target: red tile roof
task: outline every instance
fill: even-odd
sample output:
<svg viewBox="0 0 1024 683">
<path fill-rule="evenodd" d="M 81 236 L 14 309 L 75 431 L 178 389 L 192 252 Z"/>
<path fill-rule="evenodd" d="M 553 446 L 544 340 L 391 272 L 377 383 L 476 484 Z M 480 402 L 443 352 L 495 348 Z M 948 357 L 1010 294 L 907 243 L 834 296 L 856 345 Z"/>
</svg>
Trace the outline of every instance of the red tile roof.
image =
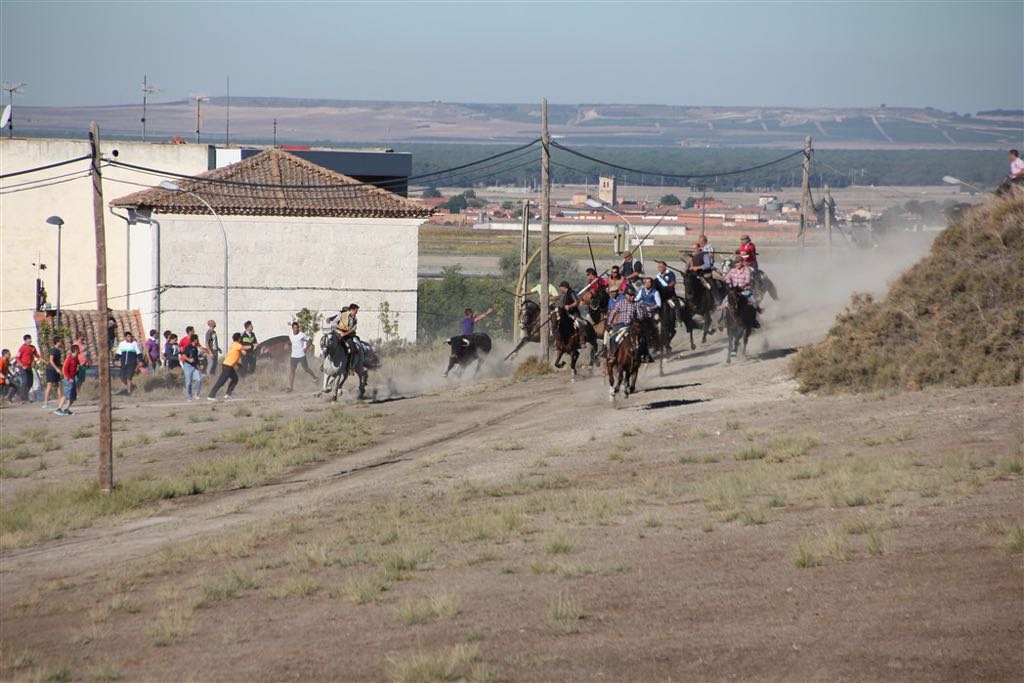
<svg viewBox="0 0 1024 683">
<path fill-rule="evenodd" d="M 327 217 L 406 218 L 425 218 L 431 215 L 431 209 L 386 190 L 362 183 L 350 177 L 319 166 L 280 149 L 269 149 L 244 160 L 200 174 L 193 179 L 174 179 L 175 184 L 188 192 L 154 188 L 137 192 L 114 200 L 110 204 L 115 207 L 148 207 L 160 214 L 209 214 L 209 209 L 191 191 L 206 200 L 219 215 Z"/>
</svg>

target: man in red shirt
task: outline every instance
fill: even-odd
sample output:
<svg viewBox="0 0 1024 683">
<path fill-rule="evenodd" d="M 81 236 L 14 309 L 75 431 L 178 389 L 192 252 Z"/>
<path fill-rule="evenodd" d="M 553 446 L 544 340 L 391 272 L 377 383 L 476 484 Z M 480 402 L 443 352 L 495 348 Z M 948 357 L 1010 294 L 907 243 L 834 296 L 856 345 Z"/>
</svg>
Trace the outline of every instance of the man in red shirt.
<svg viewBox="0 0 1024 683">
<path fill-rule="evenodd" d="M 743 235 L 740 240 L 740 246 L 737 252 L 742 259 L 746 257 L 747 263 L 756 273 L 759 269 L 757 258 L 757 252 L 756 247 L 748 235 Z"/>
<path fill-rule="evenodd" d="M 21 383 L 19 387 L 19 392 L 22 403 L 27 403 L 34 379 L 34 374 L 32 365 L 35 360 L 42 360 L 41 356 L 36 348 L 32 343 L 32 336 L 27 334 L 23 338 L 23 344 L 18 350 L 16 357 L 18 369 L 21 371 Z"/>
<path fill-rule="evenodd" d="M 78 345 L 72 345 L 71 349 L 64 361 L 61 368 L 63 393 L 54 414 L 62 416 L 68 416 L 73 414 L 70 409 L 77 397 L 77 386 L 76 377 L 79 367 L 78 357 L 79 349 Z"/>
<path fill-rule="evenodd" d="M 0 355 L 0 403 L 4 403 L 12 398 L 15 392 L 15 387 L 12 382 L 13 376 L 11 364 L 11 353 L 9 349 L 2 349 L 2 355 Z"/>
</svg>

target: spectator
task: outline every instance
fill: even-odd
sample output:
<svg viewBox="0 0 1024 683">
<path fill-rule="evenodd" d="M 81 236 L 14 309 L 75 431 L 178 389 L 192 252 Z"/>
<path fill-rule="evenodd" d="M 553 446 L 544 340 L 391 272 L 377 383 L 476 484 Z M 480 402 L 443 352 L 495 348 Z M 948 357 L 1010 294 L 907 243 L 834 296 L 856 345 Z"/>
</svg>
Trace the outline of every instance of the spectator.
<svg viewBox="0 0 1024 683">
<path fill-rule="evenodd" d="M 117 337 L 116 333 L 117 329 L 116 321 L 112 313 L 111 309 L 107 308 L 108 317 L 107 322 L 108 344 L 109 348 L 112 349 L 117 345 Z"/>
<path fill-rule="evenodd" d="M 222 352 L 219 343 L 218 335 L 216 331 L 216 322 L 213 320 L 208 320 L 208 327 L 205 335 L 206 363 L 206 373 L 211 376 L 216 372 L 218 356 Z"/>
<path fill-rule="evenodd" d="M 222 364 L 221 372 L 208 397 L 209 401 L 216 401 L 216 395 L 221 386 L 228 380 L 228 384 L 225 399 L 230 399 L 235 388 L 238 382 L 237 368 L 245 351 L 242 349 L 240 333 L 234 333 L 232 337 L 232 342 Z"/>
<path fill-rule="evenodd" d="M 54 414 L 62 416 L 68 416 L 73 414 L 70 409 L 77 397 L 77 383 L 76 379 L 78 372 L 78 354 L 80 350 L 78 346 L 73 344 L 62 365 L 62 377 L 63 393 Z"/>
<path fill-rule="evenodd" d="M 61 371 L 63 356 L 64 341 L 60 338 L 55 338 L 48 351 L 47 365 L 45 371 L 45 379 L 46 383 L 42 408 L 48 409 L 51 391 L 54 390 L 57 398 L 60 399 Z"/>
<path fill-rule="evenodd" d="M 19 391 L 22 403 L 28 403 L 30 399 L 30 392 L 32 388 L 34 379 L 33 364 L 35 360 L 42 360 L 38 351 L 32 343 L 32 336 L 27 334 L 23 338 L 23 343 L 16 354 L 17 365 L 21 375 L 21 381 L 19 387 Z"/>
<path fill-rule="evenodd" d="M 181 367 L 180 360 L 180 348 L 178 344 L 178 336 L 168 331 L 165 333 L 167 341 L 164 346 L 164 357 L 165 367 L 169 370 L 173 370 Z"/>
<path fill-rule="evenodd" d="M 242 347 L 245 352 L 240 367 L 240 371 L 242 376 L 254 374 L 255 370 L 256 360 L 255 348 L 258 342 L 251 321 L 244 322 L 244 332 L 242 333 L 241 340 Z"/>
<path fill-rule="evenodd" d="M 294 381 L 297 367 L 301 365 L 305 371 L 316 381 L 319 382 L 319 380 L 309 367 L 307 361 L 307 351 L 311 338 L 305 333 L 300 331 L 300 327 L 298 322 L 292 322 L 291 327 L 292 331 L 289 337 L 291 344 L 289 379 L 289 386 L 287 390 L 290 394 L 293 390 Z"/>
<path fill-rule="evenodd" d="M 14 383 L 14 376 L 11 361 L 11 353 L 9 349 L 3 349 L 0 353 L 0 404 L 12 400 L 16 393 L 16 387 Z"/>
<path fill-rule="evenodd" d="M 133 382 L 134 376 L 137 370 L 139 361 L 142 355 L 142 351 L 140 346 L 130 331 L 125 331 L 123 340 L 118 346 L 115 354 L 121 358 L 121 380 L 124 385 L 124 389 L 119 395 L 131 395 L 134 389 Z"/>
<path fill-rule="evenodd" d="M 91 359 L 86 344 L 85 339 L 79 334 L 73 338 L 72 344 L 78 347 L 78 363 L 79 367 L 76 382 L 76 390 L 83 385 L 87 375 L 87 370 L 91 363 Z"/>
<path fill-rule="evenodd" d="M 151 370 L 154 372 L 160 367 L 160 347 L 159 334 L 157 330 L 153 329 L 149 331 L 149 336 L 145 342 L 146 361 Z"/>
<path fill-rule="evenodd" d="M 199 352 L 198 335 L 193 333 L 190 339 L 190 343 L 180 357 L 181 363 L 184 373 L 184 390 L 185 396 L 188 401 L 194 401 L 199 399 L 202 379 L 202 370 L 199 363 Z"/>
</svg>

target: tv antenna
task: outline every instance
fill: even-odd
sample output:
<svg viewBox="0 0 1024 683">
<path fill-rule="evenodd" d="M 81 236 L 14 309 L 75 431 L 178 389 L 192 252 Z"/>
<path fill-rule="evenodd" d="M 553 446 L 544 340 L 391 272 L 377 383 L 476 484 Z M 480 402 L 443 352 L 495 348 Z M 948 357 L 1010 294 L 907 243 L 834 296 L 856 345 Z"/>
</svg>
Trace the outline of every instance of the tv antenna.
<svg viewBox="0 0 1024 683">
<path fill-rule="evenodd" d="M 196 142 L 200 144 L 201 138 L 201 104 L 206 101 L 209 101 L 209 96 L 202 94 L 191 94 L 190 99 L 196 102 L 197 107 Z"/>
<path fill-rule="evenodd" d="M 142 139 L 144 143 L 146 140 L 146 126 L 147 120 L 146 116 L 147 110 L 147 98 L 161 91 L 161 88 L 148 84 L 148 78 L 144 74 L 144 79 L 141 88 L 143 97 L 142 102 L 142 116 L 141 120 L 142 128 Z"/>
<path fill-rule="evenodd" d="M 28 86 L 28 82 L 22 82 L 12 83 L 4 82 L 0 88 L 8 92 L 10 100 L 8 107 L 6 119 L 5 123 L 9 131 L 9 138 L 13 138 L 13 102 L 15 93 L 21 92 Z"/>
</svg>

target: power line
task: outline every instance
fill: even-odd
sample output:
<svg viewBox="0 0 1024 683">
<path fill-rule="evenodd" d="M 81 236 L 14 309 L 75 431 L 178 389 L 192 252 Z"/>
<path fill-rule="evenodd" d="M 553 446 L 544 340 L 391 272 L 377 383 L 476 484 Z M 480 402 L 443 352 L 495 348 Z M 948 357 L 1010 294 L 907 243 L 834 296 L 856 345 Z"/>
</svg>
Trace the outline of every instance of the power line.
<svg viewBox="0 0 1024 683">
<path fill-rule="evenodd" d="M 804 151 L 800 150 L 766 163 L 746 168 L 720 172 L 703 174 L 676 174 L 636 169 L 597 158 L 583 153 L 555 142 L 550 142 L 552 146 L 581 158 L 609 167 L 641 175 L 652 176 L 659 176 L 684 179 L 699 178 L 710 178 L 742 174 L 772 166 L 804 153 Z"/>
<path fill-rule="evenodd" d="M 345 183 L 297 185 L 287 184 L 259 183 L 195 176 L 157 169 L 128 163 L 108 158 L 109 163 L 124 168 L 166 176 L 190 180 L 201 183 L 219 184 L 246 187 L 257 187 L 271 189 L 325 189 L 352 188 L 360 186 L 371 187 L 380 187 L 379 184 L 358 181 Z M 406 177 L 403 181 L 393 181 L 398 184 L 405 184 L 425 178 L 448 174 L 464 169 L 483 164 L 493 160 L 525 150 L 537 144 L 540 139 L 536 139 L 526 144 L 471 162 L 450 168 L 419 175 Z"/>
<path fill-rule="evenodd" d="M 91 171 L 77 172 L 76 177 L 70 177 L 63 180 L 58 180 L 51 182 L 40 181 L 29 187 L 20 187 L 17 189 L 6 189 L 0 190 L 0 195 L 4 195 L 33 190 L 40 189 L 51 186 L 86 178 L 90 175 Z"/>
<path fill-rule="evenodd" d="M 0 187 L 0 190 L 7 190 L 25 186 L 32 185 L 53 180 L 57 180 L 90 172 L 89 170 L 77 170 L 65 174 L 21 182 Z"/>
<path fill-rule="evenodd" d="M 0 174 L 0 180 L 8 178 L 36 172 L 58 167 L 77 162 L 91 159 L 91 155 L 85 155 L 75 158 L 42 166 L 41 166 L 3 174 Z"/>
</svg>

